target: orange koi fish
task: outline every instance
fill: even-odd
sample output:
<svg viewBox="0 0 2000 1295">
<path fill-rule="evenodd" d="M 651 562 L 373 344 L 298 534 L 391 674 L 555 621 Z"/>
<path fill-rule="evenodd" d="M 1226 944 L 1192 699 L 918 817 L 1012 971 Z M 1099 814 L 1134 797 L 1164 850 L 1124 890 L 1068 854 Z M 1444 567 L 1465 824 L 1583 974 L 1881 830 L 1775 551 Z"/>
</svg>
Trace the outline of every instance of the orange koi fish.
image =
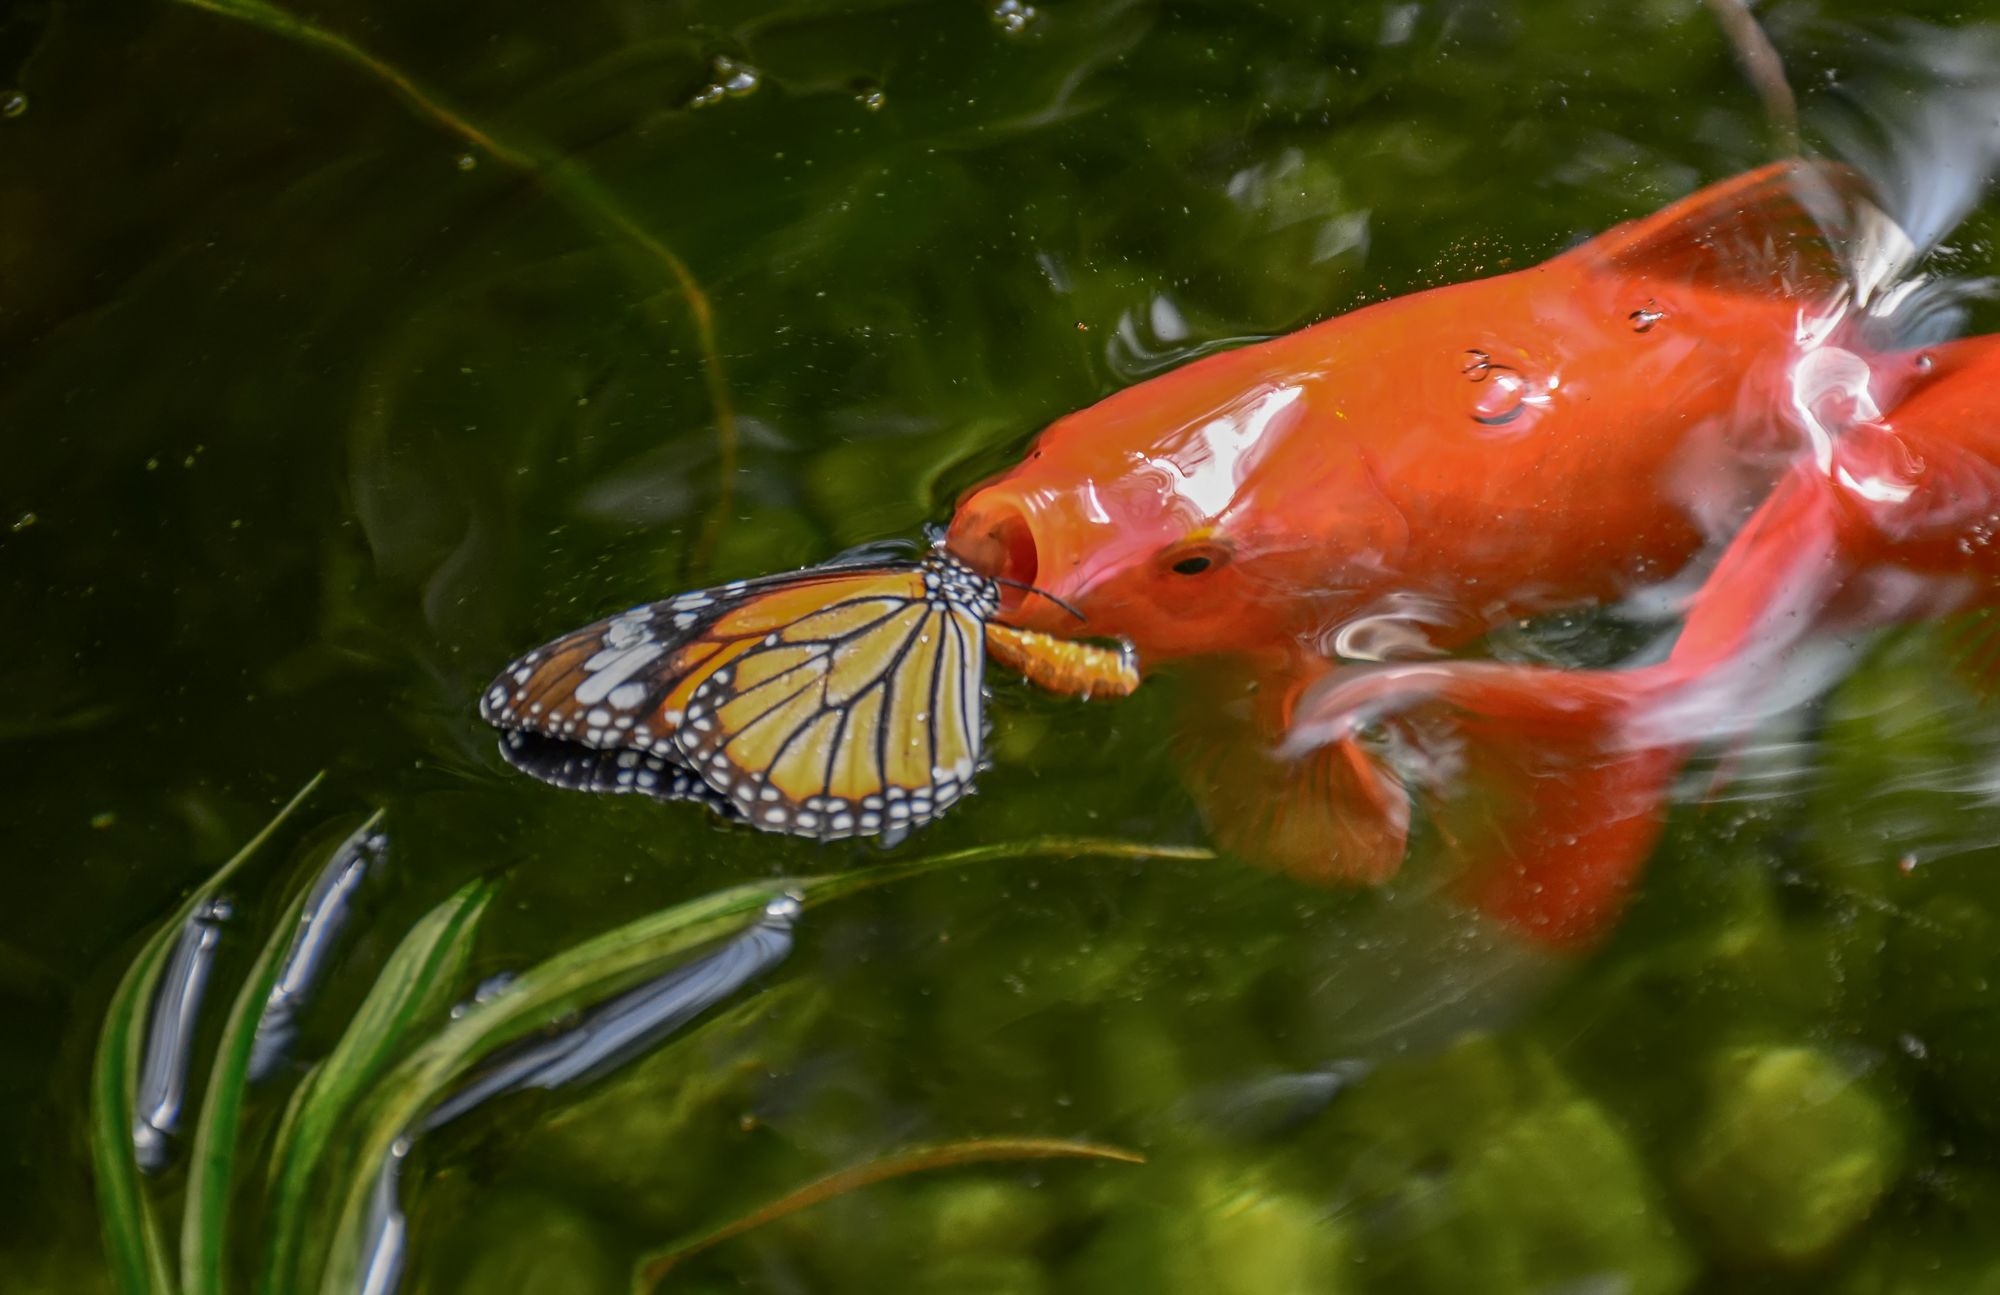
<svg viewBox="0 0 2000 1295">
<path fill-rule="evenodd" d="M 1204 658 L 1241 721 L 1221 738 L 1198 781 L 1213 828 L 1230 846 L 1313 881 L 1386 879 L 1403 862 L 1411 796 L 1358 727 L 1337 722 L 1351 701 L 1336 688 L 1316 694 L 1310 732 L 1278 750 L 1300 719 L 1300 700 L 1346 663 L 1440 656 L 1502 625 L 1560 608 L 1606 603 L 1672 575 L 1787 494 L 1805 436 L 1795 421 L 1770 417 L 1796 400 L 1795 365 L 1814 347 L 1847 341 L 1866 295 L 1826 231 L 1859 240 L 1871 209 L 1845 171 L 1783 162 L 1717 184 L 1529 269 L 1388 300 L 1263 343 L 1211 356 L 1116 394 L 1043 430 L 1024 460 L 961 499 L 947 543 L 969 566 L 1004 580 L 997 622 L 1060 633 L 1075 607 L 1092 633 L 1128 639 L 1145 668 L 1178 658 Z M 1555 939 L 1588 926 L 1602 905 L 1537 900 L 1539 877 L 1483 903 Z M 1658 797 L 1668 758 L 1605 776 L 1590 794 Z M 1913 364 L 1879 366 L 1872 398 L 1886 407 L 1894 385 L 1920 378 Z"/>
</svg>

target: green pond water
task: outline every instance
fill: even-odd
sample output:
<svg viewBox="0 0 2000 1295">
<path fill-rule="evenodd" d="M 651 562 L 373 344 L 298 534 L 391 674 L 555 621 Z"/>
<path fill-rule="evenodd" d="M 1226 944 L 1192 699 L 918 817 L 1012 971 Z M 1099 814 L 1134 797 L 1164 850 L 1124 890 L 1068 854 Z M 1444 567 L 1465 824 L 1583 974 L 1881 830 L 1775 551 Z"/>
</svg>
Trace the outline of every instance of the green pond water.
<svg viewBox="0 0 2000 1295">
<path fill-rule="evenodd" d="M 1381 297 L 1524 264 L 1773 154 L 1764 113 L 1709 10 L 1696 3 L 977 3 L 319 3 L 16 2 L 0 13 L 0 823 L 0 1286 L 28 1293 L 110 1289 L 91 1155 L 91 1058 L 116 985 L 147 937 L 319 769 L 327 780 L 238 877 L 203 1045 L 287 896 L 369 811 L 383 809 L 393 860 L 364 893 L 300 1052 L 323 1056 L 407 929 L 470 880 L 498 885 L 452 993 L 725 886 L 1056 834 L 1185 847 L 1207 839 L 1172 755 L 1185 697 L 1169 675 L 1125 703 L 1076 705 L 994 678 L 992 761 L 977 797 L 891 852 L 725 831 L 694 809 L 565 794 L 506 770 L 473 710 L 481 686 L 516 651 L 599 614 L 697 584 L 806 564 L 861 541 L 914 534 L 1048 420 L 1220 342 L 1277 333 Z M 1700 765 L 1621 926 L 1587 955 L 1538 954 L 1454 911 L 1421 874 L 1377 893 L 1322 892 L 1227 860 L 1031 857 L 937 871 L 814 908 L 764 989 L 616 1077 L 574 1093 L 513 1095 L 429 1140 L 403 1187 L 412 1233 L 406 1291 L 622 1292 L 638 1254 L 723 1224 L 823 1174 L 916 1146 L 993 1137 L 1088 1139 L 1147 1157 L 941 1168 L 848 1193 L 689 1258 L 665 1289 L 1231 1292 L 2000 1291 L 2000 780 L 2000 723 L 1959 683 L 1935 630 L 1885 634 L 1835 690 L 1726 761 Z M 1765 14 L 1810 117 L 1896 41 L 1859 4 L 1778 4 Z M 261 1146 L 286 1102 L 284 1083 L 250 1094 L 230 1289 L 257 1269 Z M 1585 618 L 1510 649 L 1604 660 L 1620 630 Z M 1983 212 L 1956 245 L 1956 270 L 1993 273 Z M 187 1181 L 178 1167 L 145 1188 L 172 1235 Z M 706 336 L 669 260 L 698 281 L 713 326 Z M 1946 26 L 1980 18 L 1954 5 L 1910 8 Z"/>
</svg>

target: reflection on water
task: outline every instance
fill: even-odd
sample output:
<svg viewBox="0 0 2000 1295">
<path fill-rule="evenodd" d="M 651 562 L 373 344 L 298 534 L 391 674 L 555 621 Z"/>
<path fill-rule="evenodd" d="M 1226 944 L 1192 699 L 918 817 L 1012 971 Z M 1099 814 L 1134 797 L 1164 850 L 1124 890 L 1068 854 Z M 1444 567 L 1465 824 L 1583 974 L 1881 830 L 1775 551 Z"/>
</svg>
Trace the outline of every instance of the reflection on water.
<svg viewBox="0 0 2000 1295">
<path fill-rule="evenodd" d="M 1425 4 L 651 5 L 609 0 L 563 10 L 507 3 L 473 17 L 362 3 L 310 15 L 484 133 L 478 146 L 350 59 L 193 5 L 114 14 L 56 3 L 0 18 L 0 323 L 0 420 L 16 431 L 0 499 L 0 619 L 17 630 L 0 672 L 12 862 L 0 932 L 0 1150 L 0 1248 L 13 1290 L 103 1287 L 86 1075 L 107 1000 L 141 941 L 316 768 L 332 770 L 319 806 L 231 884 L 237 914 L 200 969 L 232 997 L 278 914 L 368 804 L 395 823 L 397 865 L 370 882 L 298 1021 L 297 1058 L 324 1058 L 406 931 L 474 877 L 500 886 L 441 1014 L 480 980 L 722 887 L 1060 831 L 1171 845 L 1209 840 L 1175 751 L 1203 706 L 1248 722 L 1258 699 L 1183 670 L 1114 706 L 1073 707 L 1002 679 L 980 796 L 894 852 L 755 837 L 654 805 L 540 789 L 508 771 L 473 713 L 479 687 L 518 646 L 648 597 L 808 562 L 945 517 L 958 493 L 1013 460 L 1036 427 L 1186 359 L 1400 293 L 1523 266 L 1765 157 L 1760 105 L 1703 8 Z M 1632 905 L 1598 949 L 1556 956 L 1448 903 L 1449 870 L 1426 866 L 1470 820 L 1412 819 L 1413 865 L 1380 890 L 1324 890 L 1225 861 L 1037 858 L 929 875 L 822 907 L 768 987 L 615 1075 L 426 1150 L 401 1175 L 404 1289 L 625 1290 L 636 1255 L 725 1224 L 823 1174 L 911 1145 L 1003 1136 L 1084 1138 L 1143 1151 L 1148 1163 L 992 1164 L 881 1182 L 703 1251 L 676 1274 L 692 1286 L 969 1290 L 1956 1290 L 1991 1280 L 2000 916 L 1996 729 L 1976 626 L 1851 633 L 1816 669 L 1732 692 L 1723 742 L 1694 752 Z M 1688 585 L 1643 570 L 1631 604 L 1506 622 L 1479 650 L 1507 663 L 1605 667 L 1661 658 Z M 1809 122 L 1912 46 L 1839 6 L 1765 12 Z M 1431 605 L 1371 602 L 1335 628 L 1354 656 L 1398 660 L 1436 632 Z M 1964 281 L 1992 273 L 1991 215 L 1977 208 L 1930 264 Z M 710 339 L 661 258 L 605 221 L 602 197 L 686 267 L 711 309 Z M 173 1025 L 199 1058 L 178 1107 L 198 1110 L 220 995 Z M 1532 379 L 1547 369 L 1475 336 L 1451 339 L 1451 383 L 1471 346 Z M 175 1228 L 186 1173 L 170 1164 L 148 1188 Z M 277 1122 L 289 1088 L 254 1092 L 246 1128 Z M 1949 293 L 1929 304 L 1990 330 L 1988 304 Z M 1458 748 L 1387 732 L 1444 775 Z M 1695 547 L 1741 519 L 1722 490 Z M 234 1236 L 261 1230 L 253 1173 Z"/>
</svg>

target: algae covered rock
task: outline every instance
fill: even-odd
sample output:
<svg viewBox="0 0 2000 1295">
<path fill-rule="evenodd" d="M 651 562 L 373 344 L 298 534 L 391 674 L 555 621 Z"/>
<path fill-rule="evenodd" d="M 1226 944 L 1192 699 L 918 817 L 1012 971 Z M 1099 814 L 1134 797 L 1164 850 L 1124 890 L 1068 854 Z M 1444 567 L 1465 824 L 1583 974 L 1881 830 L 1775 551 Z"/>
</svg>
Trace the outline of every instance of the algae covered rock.
<svg viewBox="0 0 2000 1295">
<path fill-rule="evenodd" d="M 1619 1123 L 1568 1079 L 1544 1052 L 1529 1046 L 1478 1036 L 1434 1057 L 1383 1067 L 1349 1095 L 1312 1151 L 1335 1159 L 1328 1180 L 1350 1183 L 1342 1214 L 1360 1222 L 1358 1241 L 1370 1291 L 1529 1293 L 1600 1283 L 1636 1295 L 1662 1295 L 1687 1288 L 1694 1267 L 1663 1206 L 1660 1192 Z"/>
<path fill-rule="evenodd" d="M 1902 1159 L 1902 1132 L 1884 1105 L 1836 1058 L 1807 1046 L 1757 1046 L 1728 1049 L 1712 1063 L 1708 1102 L 1681 1163 L 1680 1182 L 1687 1205 L 1704 1220 L 1721 1249 L 1744 1260 L 1801 1262 L 1824 1253 L 1866 1218 L 1897 1177 Z"/>
<path fill-rule="evenodd" d="M 855 1193 L 781 1222 L 776 1229 L 831 1289 L 891 1288 L 916 1293 L 984 1295 L 1038 1295 L 1049 1286 L 1040 1252 L 1059 1214 L 1047 1189 L 998 1171 L 912 1181 Z"/>
<path fill-rule="evenodd" d="M 1080 1261 L 1065 1276 L 1064 1291 L 1140 1290 L 1165 1295 L 1336 1295 L 1363 1289 L 1351 1274 L 1352 1252 L 1350 1232 L 1321 1201 L 1281 1184 L 1269 1174 L 1222 1159 L 1161 1173 L 1155 1191 L 1125 1193 Z"/>
</svg>

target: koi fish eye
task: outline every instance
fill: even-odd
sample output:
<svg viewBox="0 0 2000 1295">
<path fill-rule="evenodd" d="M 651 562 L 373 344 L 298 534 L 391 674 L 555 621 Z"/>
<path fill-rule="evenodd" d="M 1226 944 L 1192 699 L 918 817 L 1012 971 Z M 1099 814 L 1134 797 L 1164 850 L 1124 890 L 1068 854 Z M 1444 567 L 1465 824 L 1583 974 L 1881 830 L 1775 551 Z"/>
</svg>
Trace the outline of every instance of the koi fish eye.
<svg viewBox="0 0 2000 1295">
<path fill-rule="evenodd" d="M 1187 576 L 1197 575 L 1227 564 L 1231 556 L 1229 548 L 1224 544 L 1211 540 L 1199 540 L 1179 543 L 1163 551 L 1160 560 L 1168 569 L 1177 574 Z"/>
</svg>

